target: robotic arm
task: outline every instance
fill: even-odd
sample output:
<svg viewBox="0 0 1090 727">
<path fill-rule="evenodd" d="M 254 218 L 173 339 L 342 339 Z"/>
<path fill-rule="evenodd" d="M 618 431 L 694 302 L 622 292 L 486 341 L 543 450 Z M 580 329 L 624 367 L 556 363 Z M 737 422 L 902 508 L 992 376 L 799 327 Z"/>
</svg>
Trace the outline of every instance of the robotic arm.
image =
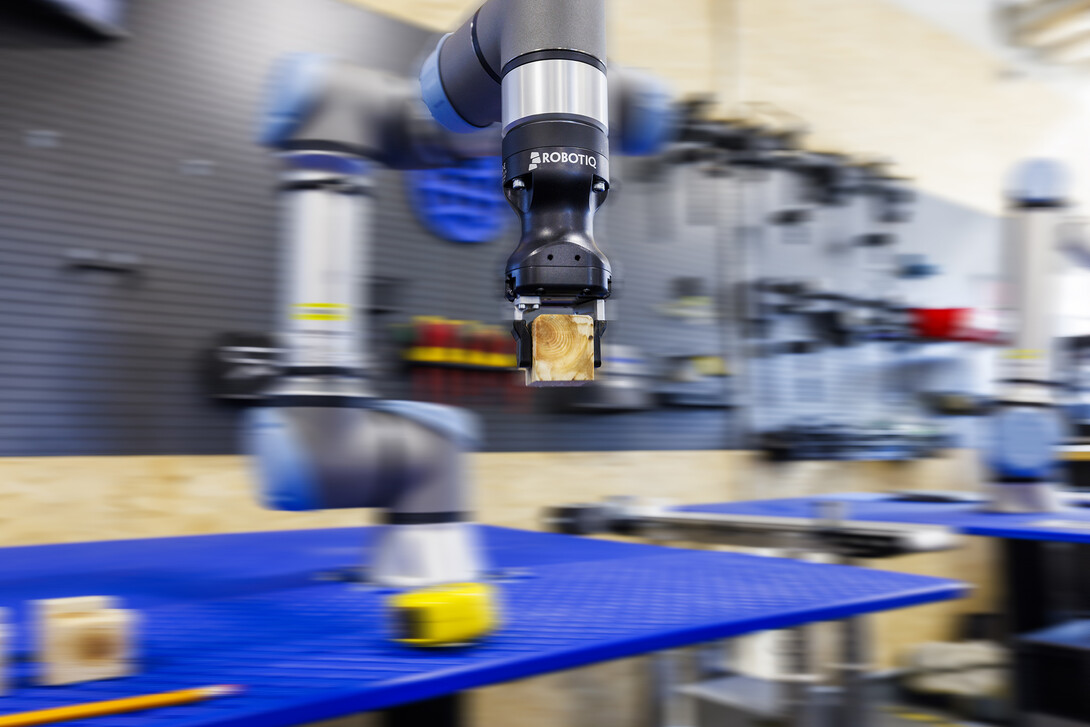
<svg viewBox="0 0 1090 727">
<path fill-rule="evenodd" d="M 456 134 L 436 125 L 421 102 L 417 83 L 316 55 L 298 54 L 284 58 L 273 71 L 265 97 L 260 142 L 276 151 L 281 160 L 282 246 L 280 320 L 283 373 L 260 407 L 250 412 L 246 430 L 247 447 L 256 466 L 261 497 L 269 508 L 298 511 L 343 508 L 381 508 L 386 525 L 373 550 L 370 578 L 389 586 L 419 586 L 479 579 L 484 567 L 472 523 L 464 452 L 476 443 L 475 421 L 461 410 L 417 402 L 385 400 L 375 396 L 368 383 L 365 283 L 372 226 L 371 173 L 377 164 L 398 169 L 441 166 L 492 153 L 499 141 L 496 133 Z"/>
<path fill-rule="evenodd" d="M 282 158 L 283 249 L 281 319 L 284 373 L 262 406 L 251 412 L 246 437 L 258 471 L 261 494 L 267 506 L 285 510 L 372 507 L 383 509 L 387 525 L 374 550 L 372 580 L 397 587 L 478 580 L 484 569 L 469 517 L 464 451 L 475 442 L 473 421 L 460 410 L 428 404 L 381 400 L 368 387 L 364 329 L 366 249 L 371 225 L 370 170 L 377 164 L 400 169 L 445 166 L 466 158 L 495 154 L 503 135 L 506 193 L 523 220 L 523 239 L 508 265 L 509 297 L 524 306 L 598 304 L 610 293 L 609 266 L 591 238 L 591 220 L 608 187 L 602 0 L 491 0 L 465 27 L 443 40 L 424 68 L 423 97 L 418 83 L 314 55 L 291 55 L 274 70 L 264 109 L 261 141 Z M 634 153 L 654 152 L 670 132 L 671 99 L 654 79 L 628 72 L 617 86 L 627 91 L 613 102 L 626 111 L 620 147 Z"/>
<path fill-rule="evenodd" d="M 505 294 L 515 307 L 514 333 L 519 344 L 520 365 L 529 364 L 531 339 L 523 314 L 546 307 L 559 307 L 594 318 L 595 364 L 600 365 L 600 340 L 605 327 L 605 300 L 612 292 L 610 262 L 593 241 L 593 217 L 609 190 L 609 95 L 607 89 L 604 0 L 489 0 L 458 30 L 443 38 L 422 69 L 421 80 L 424 101 L 438 122 L 453 131 L 471 131 L 501 121 L 504 193 L 521 220 L 521 240 L 505 266 Z"/>
</svg>

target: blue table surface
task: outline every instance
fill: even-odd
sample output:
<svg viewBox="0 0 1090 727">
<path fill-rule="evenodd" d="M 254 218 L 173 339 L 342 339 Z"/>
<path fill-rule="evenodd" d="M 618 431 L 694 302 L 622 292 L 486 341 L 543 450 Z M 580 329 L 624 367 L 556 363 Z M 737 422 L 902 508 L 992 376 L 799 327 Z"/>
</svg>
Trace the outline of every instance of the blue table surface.
<svg viewBox="0 0 1090 727">
<path fill-rule="evenodd" d="M 933 503 L 900 501 L 887 494 L 875 493 L 840 493 L 808 497 L 692 505 L 678 508 L 683 511 L 804 518 L 816 516 L 816 502 L 834 500 L 848 502 L 847 520 L 910 523 L 946 526 L 968 535 L 1015 539 L 1075 542 L 1090 542 L 1090 508 L 1072 506 L 1062 512 L 1050 513 L 1010 514 L 987 512 L 979 503 Z"/>
<path fill-rule="evenodd" d="M 0 714 L 211 684 L 243 684 L 245 695 L 152 711 L 69 723 L 94 727 L 137 725 L 290 725 L 383 708 L 466 689 L 596 662 L 752 632 L 959 597 L 965 592 L 961 583 L 937 578 L 726 553 L 691 551 L 489 527 L 479 528 L 492 565 L 507 577 L 497 580 L 504 611 L 504 626 L 479 645 L 438 651 L 417 650 L 391 642 L 384 602 L 390 590 L 316 578 L 316 574 L 365 562 L 377 528 L 357 528 L 223 535 L 8 548 L 0 550 L 0 605 L 12 609 L 17 634 L 14 692 L 0 699 Z M 79 595 L 113 595 L 141 613 L 142 669 L 133 677 L 66 687 L 33 687 L 27 601 Z"/>
</svg>

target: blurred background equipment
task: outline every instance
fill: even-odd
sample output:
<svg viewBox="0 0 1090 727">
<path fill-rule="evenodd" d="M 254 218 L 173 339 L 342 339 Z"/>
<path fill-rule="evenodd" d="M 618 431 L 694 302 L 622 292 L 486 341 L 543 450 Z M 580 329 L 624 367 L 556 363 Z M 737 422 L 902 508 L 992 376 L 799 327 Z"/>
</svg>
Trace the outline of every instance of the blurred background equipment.
<svg viewBox="0 0 1090 727">
<path fill-rule="evenodd" d="M 687 151 L 677 159 L 686 164 L 719 148 L 721 173 L 736 175 L 735 199 L 720 198 L 717 206 L 736 203 L 734 216 L 723 215 L 721 224 L 736 233 L 722 236 L 730 246 L 727 291 L 716 307 L 732 314 L 716 324 L 725 329 L 723 358 L 733 360 L 744 395 L 736 398 L 743 415 L 745 441 L 764 451 L 772 461 L 836 459 L 912 459 L 931 456 L 951 440 L 908 377 L 901 372 L 906 355 L 918 346 L 900 280 L 922 277 L 934 271 L 916 258 L 904 259 L 897 251 L 896 227 L 909 223 L 914 196 L 904 180 L 891 175 L 884 164 L 854 160 L 840 154 L 810 152 L 801 146 L 802 132 L 795 129 L 789 134 L 753 125 L 740 134 L 735 123 L 710 119 L 705 108 L 694 106 L 682 138 Z M 695 295 L 679 295 L 669 314 L 692 313 Z"/>
<path fill-rule="evenodd" d="M 495 157 L 465 160 L 456 167 L 410 171 L 406 175 L 410 197 L 418 216 L 429 231 L 444 239 L 461 243 L 482 243 L 494 240 L 508 227 L 510 213 L 502 192 L 501 161 Z"/>
<path fill-rule="evenodd" d="M 412 382 L 412 399 L 462 405 L 470 405 L 503 396 L 506 403 L 517 408 L 521 399 L 517 389 L 521 388 L 525 375 L 515 367 L 514 344 L 509 332 L 498 326 L 475 321 L 448 320 L 440 316 L 417 316 L 397 334 L 403 347 L 402 355 Z"/>
<path fill-rule="evenodd" d="M 1062 228 L 1069 196 L 1066 170 L 1053 160 L 1028 160 L 1015 169 L 1008 191 L 1010 214 L 1006 256 L 1010 289 L 1009 304 L 1014 326 L 1000 364 L 996 405 L 989 417 L 990 435 L 984 449 L 991 506 L 999 512 L 1051 512 L 1061 509 L 1057 478 L 1061 475 L 1058 459 L 1067 426 L 1055 392 L 1060 384 L 1055 360 L 1056 344 L 1057 276 L 1065 246 L 1082 250 L 1086 241 L 1071 238 Z"/>
<path fill-rule="evenodd" d="M 273 336 L 266 334 L 238 333 L 223 333 L 201 354 L 208 396 L 217 401 L 237 405 L 249 405 L 260 401 L 281 371 L 277 343 Z"/>
</svg>

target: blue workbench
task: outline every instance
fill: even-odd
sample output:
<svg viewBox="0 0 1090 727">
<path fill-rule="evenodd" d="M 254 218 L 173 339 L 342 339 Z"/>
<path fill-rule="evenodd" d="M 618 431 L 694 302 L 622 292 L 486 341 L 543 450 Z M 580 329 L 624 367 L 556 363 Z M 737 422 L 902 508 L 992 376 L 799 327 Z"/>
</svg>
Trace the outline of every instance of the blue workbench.
<svg viewBox="0 0 1090 727">
<path fill-rule="evenodd" d="M 678 509 L 691 512 L 806 518 L 815 518 L 817 503 L 830 500 L 843 502 L 847 504 L 846 520 L 921 524 L 944 526 L 965 534 L 1006 539 L 1090 543 L 1090 508 L 1072 507 L 1057 513 L 1010 514 L 987 512 L 980 503 L 941 503 L 901 501 L 890 495 L 877 493 L 840 493 L 810 497 L 721 503 L 687 506 Z"/>
<path fill-rule="evenodd" d="M 31 663 L 19 664 L 15 693 L 0 699 L 0 714 L 223 682 L 247 685 L 246 695 L 131 715 L 72 723 L 89 727 L 233 725 L 290 725 L 413 702 L 462 690 L 616 658 L 753 632 L 960 597 L 964 586 L 944 579 L 725 553 L 690 551 L 488 527 L 480 528 L 491 562 L 505 577 L 499 581 L 506 618 L 501 630 L 476 647 L 426 652 L 391 643 L 383 603 L 390 591 L 315 576 L 364 562 L 376 529 L 359 528 L 223 535 L 0 549 L 0 605 L 14 609 L 18 627 L 17 652 L 28 654 L 28 600 L 81 595 L 113 595 L 142 613 L 143 671 L 131 678 L 67 687 L 30 687 Z"/>
</svg>

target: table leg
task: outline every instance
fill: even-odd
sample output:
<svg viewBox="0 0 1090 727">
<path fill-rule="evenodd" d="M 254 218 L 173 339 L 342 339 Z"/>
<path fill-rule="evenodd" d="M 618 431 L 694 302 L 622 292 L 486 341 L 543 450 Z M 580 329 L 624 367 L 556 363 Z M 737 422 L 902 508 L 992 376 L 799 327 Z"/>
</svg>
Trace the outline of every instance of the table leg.
<svg viewBox="0 0 1090 727">
<path fill-rule="evenodd" d="M 651 695 L 651 726 L 656 727 L 670 727 L 673 721 L 675 703 L 677 698 L 674 692 L 679 683 L 678 668 L 675 652 L 669 651 L 661 651 L 651 654 L 650 662 L 652 686 Z"/>
<path fill-rule="evenodd" d="M 435 698 L 402 705 L 386 710 L 382 714 L 381 724 L 386 727 L 460 727 L 464 724 L 463 713 L 463 698 L 459 692 Z"/>
<path fill-rule="evenodd" d="M 1005 629 L 1008 642 L 1018 635 L 1051 625 L 1047 600 L 1050 568 L 1041 547 L 1048 544 L 1036 541 L 1013 539 L 1000 540 L 1003 585 L 1006 617 Z"/>
<path fill-rule="evenodd" d="M 842 724 L 846 727 L 865 727 L 871 723 L 871 707 L 868 692 L 868 674 L 870 667 L 870 643 L 867 616 L 857 616 L 842 621 L 842 654 L 841 677 L 843 693 L 843 717 Z"/>
</svg>

